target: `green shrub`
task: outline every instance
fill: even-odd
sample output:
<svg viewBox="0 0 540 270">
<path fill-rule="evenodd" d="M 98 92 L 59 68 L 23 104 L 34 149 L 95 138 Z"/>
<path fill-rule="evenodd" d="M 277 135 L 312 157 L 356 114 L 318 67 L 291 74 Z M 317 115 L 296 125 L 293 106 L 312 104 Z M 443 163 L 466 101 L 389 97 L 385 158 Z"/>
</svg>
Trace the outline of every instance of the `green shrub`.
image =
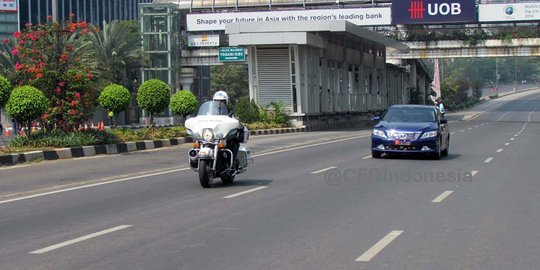
<svg viewBox="0 0 540 270">
<path fill-rule="evenodd" d="M 193 113 L 197 110 L 198 103 L 194 94 L 187 90 L 183 90 L 176 93 L 171 97 L 170 102 L 170 106 L 172 113 L 179 116 L 184 117 Z"/>
<path fill-rule="evenodd" d="M 280 102 L 274 102 L 274 101 L 269 104 L 269 122 L 273 124 L 284 125 L 286 126 L 289 125 L 290 117 L 287 112 L 286 112 L 284 103 Z"/>
<path fill-rule="evenodd" d="M 170 88 L 167 84 L 160 80 L 154 79 L 147 81 L 140 86 L 138 90 L 137 97 L 138 106 L 150 113 L 150 120 L 152 126 L 153 124 L 154 114 L 159 113 L 163 111 L 168 107 L 170 99 Z"/>
<path fill-rule="evenodd" d="M 114 112 L 114 114 L 118 114 L 118 113 L 127 109 L 129 105 L 131 100 L 131 96 L 128 89 L 123 86 L 115 84 L 111 84 L 104 88 L 100 95 L 98 99 L 100 106 L 110 112 Z"/>
<path fill-rule="evenodd" d="M 44 94 L 39 90 L 32 86 L 21 86 L 15 88 L 12 92 L 8 101 L 6 105 L 6 109 L 7 113 L 18 121 L 22 123 L 27 123 L 34 120 L 38 118 L 44 114 L 48 107 L 48 101 Z"/>
<path fill-rule="evenodd" d="M 236 104 L 235 112 L 236 114 L 242 122 L 247 123 L 252 123 L 256 122 L 260 120 L 260 116 L 259 107 L 255 102 L 253 99 L 250 103 L 250 101 L 248 97 L 241 97 L 238 101 L 237 106 Z"/>
<path fill-rule="evenodd" d="M 0 77 L 0 108 L 3 108 L 7 101 L 8 101 L 11 91 L 12 87 L 10 81 L 5 78 L 1 76 Z"/>
<path fill-rule="evenodd" d="M 34 134 L 30 134 L 27 136 L 21 136 L 15 137 L 10 141 L 9 146 L 12 147 L 50 148 L 51 147 L 57 148 L 66 147 L 77 147 L 89 145 L 97 145 L 118 143 L 118 139 L 113 134 L 106 131 L 88 130 L 77 132 L 66 132 L 61 130 L 45 131 L 41 130 Z"/>
<path fill-rule="evenodd" d="M 249 130 L 260 130 L 265 129 L 280 128 L 284 128 L 288 126 L 284 124 L 269 123 L 267 122 L 255 122 L 246 124 L 246 125 Z"/>
<path fill-rule="evenodd" d="M 491 99 L 495 99 L 499 97 L 498 94 L 494 94 L 496 95 L 490 95 L 489 98 Z"/>
<path fill-rule="evenodd" d="M 165 128 L 158 128 L 153 130 L 145 129 L 131 130 L 133 129 L 115 129 L 110 131 L 118 140 L 123 142 L 134 141 L 147 140 L 162 139 L 166 139 L 182 137 L 186 137 L 186 129 L 182 125 L 177 127 Z"/>
</svg>

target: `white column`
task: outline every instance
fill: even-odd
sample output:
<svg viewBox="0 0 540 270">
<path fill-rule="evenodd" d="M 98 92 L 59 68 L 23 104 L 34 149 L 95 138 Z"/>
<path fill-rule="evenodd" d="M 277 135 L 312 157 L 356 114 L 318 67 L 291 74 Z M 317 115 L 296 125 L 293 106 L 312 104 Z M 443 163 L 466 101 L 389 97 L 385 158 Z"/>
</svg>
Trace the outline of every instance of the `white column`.
<svg viewBox="0 0 540 270">
<path fill-rule="evenodd" d="M 180 77 L 180 84 L 182 85 L 182 89 L 180 89 L 179 90 L 188 90 L 191 91 L 191 88 L 195 80 L 197 71 L 195 68 L 187 67 L 182 67 L 181 69 L 179 79 Z M 177 89 L 172 90 L 176 92 Z"/>
</svg>

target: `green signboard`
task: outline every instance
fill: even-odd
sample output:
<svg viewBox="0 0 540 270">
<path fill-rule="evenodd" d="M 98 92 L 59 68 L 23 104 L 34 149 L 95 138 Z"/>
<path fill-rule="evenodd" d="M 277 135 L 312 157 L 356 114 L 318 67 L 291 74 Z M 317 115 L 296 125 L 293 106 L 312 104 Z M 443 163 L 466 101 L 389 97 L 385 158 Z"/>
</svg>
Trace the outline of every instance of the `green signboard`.
<svg viewBox="0 0 540 270">
<path fill-rule="evenodd" d="M 220 47 L 219 50 L 219 61 L 223 62 L 232 61 L 245 61 L 245 49 L 240 47 Z"/>
</svg>

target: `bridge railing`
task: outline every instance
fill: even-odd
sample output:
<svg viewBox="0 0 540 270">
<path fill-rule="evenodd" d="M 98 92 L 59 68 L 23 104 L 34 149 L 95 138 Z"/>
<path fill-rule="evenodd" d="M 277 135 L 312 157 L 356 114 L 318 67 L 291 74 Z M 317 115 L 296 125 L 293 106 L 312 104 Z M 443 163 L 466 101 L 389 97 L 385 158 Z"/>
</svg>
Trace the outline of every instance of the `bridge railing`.
<svg viewBox="0 0 540 270">
<path fill-rule="evenodd" d="M 492 24 L 488 25 L 454 25 L 443 27 L 439 26 L 435 27 L 417 26 L 410 26 L 406 28 L 393 26 L 372 28 L 372 30 L 391 38 L 404 42 L 421 41 L 462 40 L 469 41 L 472 45 L 488 39 L 496 39 L 509 40 L 515 38 L 540 38 L 540 25 L 536 24 L 527 23 L 525 24 L 502 24 L 496 25 Z"/>
</svg>

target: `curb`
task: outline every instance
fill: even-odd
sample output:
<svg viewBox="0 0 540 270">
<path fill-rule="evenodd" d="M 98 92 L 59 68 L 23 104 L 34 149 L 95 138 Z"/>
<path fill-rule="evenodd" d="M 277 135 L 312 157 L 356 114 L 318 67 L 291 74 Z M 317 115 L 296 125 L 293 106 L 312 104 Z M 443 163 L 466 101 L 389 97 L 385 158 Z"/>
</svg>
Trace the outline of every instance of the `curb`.
<svg viewBox="0 0 540 270">
<path fill-rule="evenodd" d="M 184 143 L 188 143 L 194 141 L 189 137 L 183 137 L 179 138 L 158 140 L 151 140 L 103 145 L 87 146 L 67 148 L 62 148 L 51 150 L 35 151 L 15 154 L 11 154 L 0 156 L 0 166 L 13 165 L 20 163 L 42 160 L 54 160 L 63 159 L 84 157 L 97 155 L 114 154 L 124 153 L 145 150 L 160 148 L 168 146 L 177 145 Z"/>
<path fill-rule="evenodd" d="M 261 135 L 280 134 L 288 133 L 305 132 L 310 130 L 308 128 L 304 126 L 305 127 L 295 128 L 278 128 L 274 129 L 256 130 L 252 130 L 250 131 L 250 135 Z"/>
<path fill-rule="evenodd" d="M 21 153 L 4 155 L 0 156 L 0 166 L 4 166 L 15 165 L 21 163 L 44 160 L 55 160 L 64 159 L 85 157 L 97 155 L 106 155 L 124 153 L 173 146 L 194 141 L 191 137 L 180 137 L 180 138 L 157 140 L 150 140 L 103 145 L 87 146 L 67 148 L 62 148 L 51 150 L 36 151 Z M 262 130 L 251 130 L 249 135 L 254 135 L 281 134 L 288 133 L 305 132 L 309 130 L 306 126 L 299 128 L 281 128 Z"/>
</svg>

